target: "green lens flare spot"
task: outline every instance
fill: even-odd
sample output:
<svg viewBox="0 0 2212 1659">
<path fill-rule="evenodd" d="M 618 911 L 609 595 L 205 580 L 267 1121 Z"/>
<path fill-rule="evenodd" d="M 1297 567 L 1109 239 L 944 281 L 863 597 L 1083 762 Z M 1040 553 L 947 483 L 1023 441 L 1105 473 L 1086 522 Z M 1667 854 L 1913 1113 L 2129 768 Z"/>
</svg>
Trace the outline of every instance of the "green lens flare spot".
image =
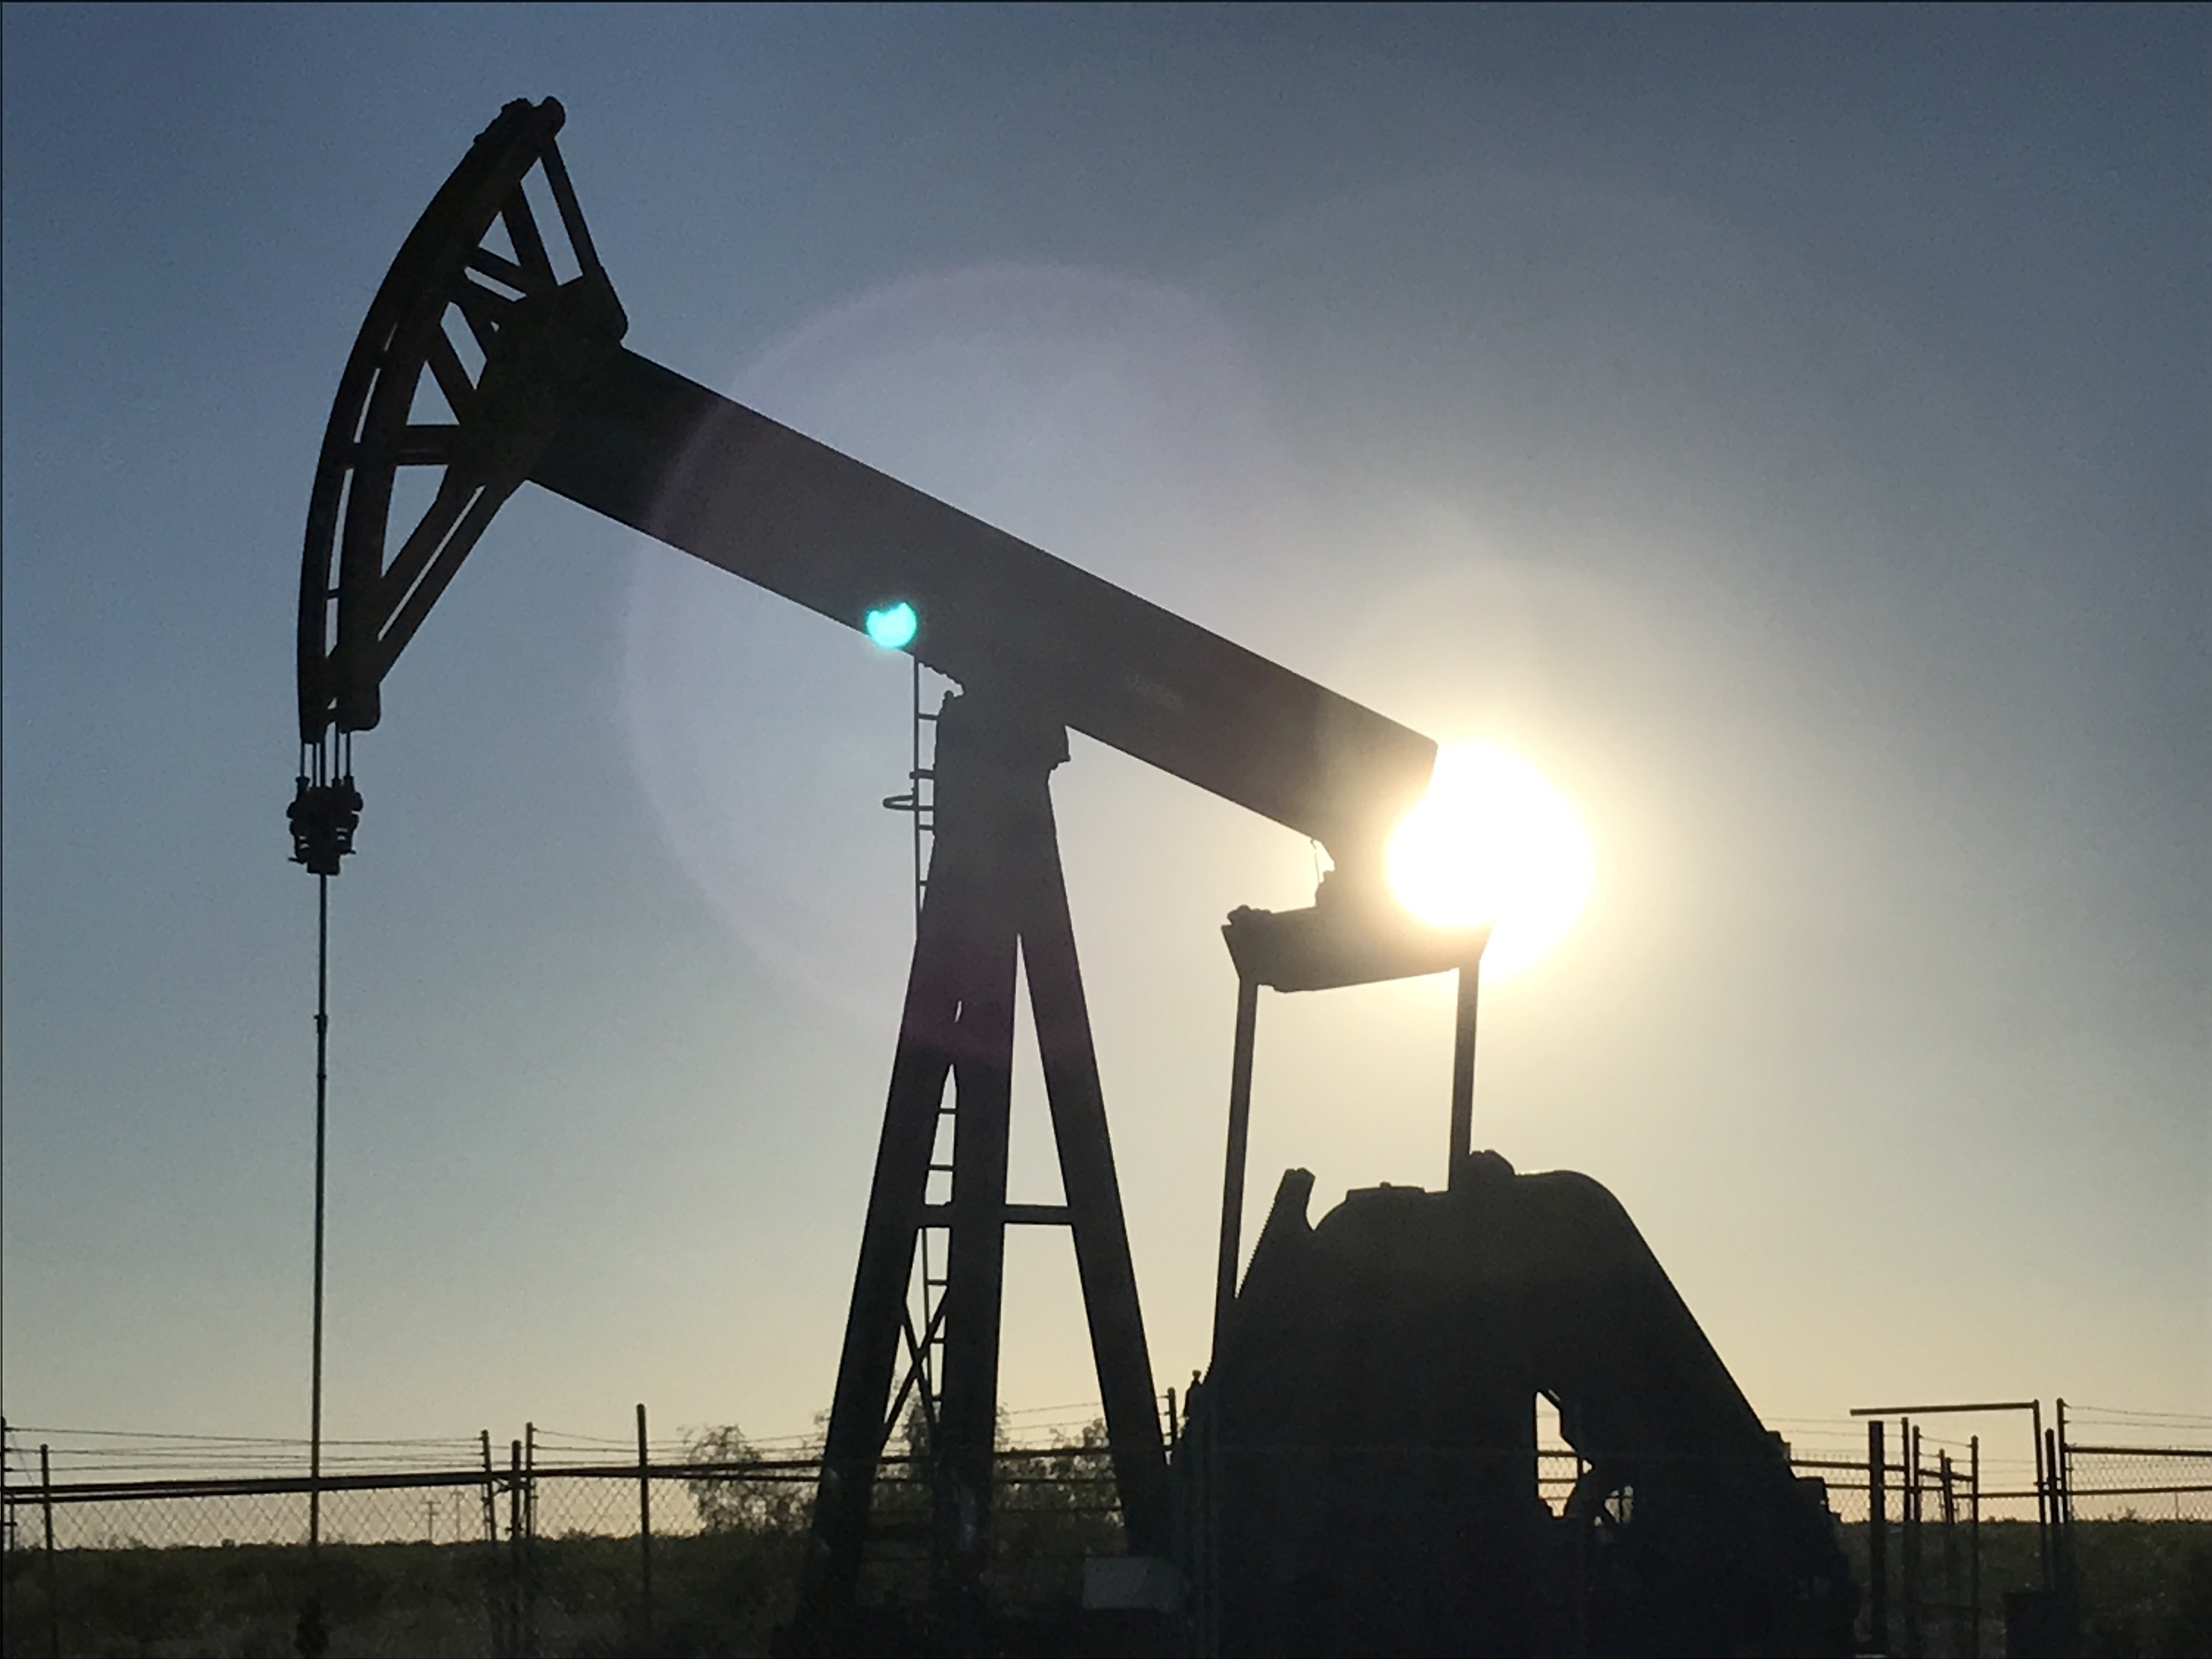
<svg viewBox="0 0 2212 1659">
<path fill-rule="evenodd" d="M 894 605 L 869 611 L 865 617 L 865 629 L 873 643 L 888 650 L 902 650 L 912 643 L 918 632 L 918 615 L 911 604 L 902 601 Z"/>
</svg>

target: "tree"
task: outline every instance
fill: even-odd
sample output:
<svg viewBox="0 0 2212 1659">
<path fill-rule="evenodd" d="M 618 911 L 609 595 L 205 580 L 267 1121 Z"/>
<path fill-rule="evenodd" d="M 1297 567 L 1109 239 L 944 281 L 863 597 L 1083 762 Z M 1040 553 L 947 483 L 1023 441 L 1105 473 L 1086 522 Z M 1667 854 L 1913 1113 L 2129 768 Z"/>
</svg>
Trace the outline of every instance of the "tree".
<svg viewBox="0 0 2212 1659">
<path fill-rule="evenodd" d="M 687 1478 L 685 1481 L 704 1529 L 712 1533 L 794 1533 L 805 1528 L 811 1492 L 810 1468 L 817 1455 L 811 1448 L 794 1459 L 770 1460 L 763 1457 L 735 1424 L 704 1429 L 687 1442 L 686 1461 L 694 1465 L 738 1466 Z M 758 1466 L 756 1472 L 745 1472 L 745 1465 Z"/>
</svg>

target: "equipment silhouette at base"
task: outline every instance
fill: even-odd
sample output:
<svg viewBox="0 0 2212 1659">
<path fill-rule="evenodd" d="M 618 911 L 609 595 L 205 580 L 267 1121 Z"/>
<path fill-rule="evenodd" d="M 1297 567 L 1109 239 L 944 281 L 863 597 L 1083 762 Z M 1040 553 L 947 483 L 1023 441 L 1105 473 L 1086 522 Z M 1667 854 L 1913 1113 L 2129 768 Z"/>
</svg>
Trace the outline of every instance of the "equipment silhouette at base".
<svg viewBox="0 0 2212 1659">
<path fill-rule="evenodd" d="M 1314 1227 L 1305 1218 L 1313 1176 L 1286 1173 L 1176 1458 L 1182 1524 L 1199 1575 L 1202 1615 L 1223 1655 L 1849 1654 L 1856 1595 L 1820 1483 L 1797 1480 L 1780 1440 L 1766 1432 L 1620 1205 L 1595 1180 L 1567 1171 L 1518 1177 L 1498 1154 L 1481 1153 L 1452 1192 L 1387 1187 L 1355 1192 Z M 1558 1403 L 1563 1433 L 1589 1467 L 1556 1518 L 1537 1494 L 1535 1400 L 1540 1391 Z"/>
</svg>

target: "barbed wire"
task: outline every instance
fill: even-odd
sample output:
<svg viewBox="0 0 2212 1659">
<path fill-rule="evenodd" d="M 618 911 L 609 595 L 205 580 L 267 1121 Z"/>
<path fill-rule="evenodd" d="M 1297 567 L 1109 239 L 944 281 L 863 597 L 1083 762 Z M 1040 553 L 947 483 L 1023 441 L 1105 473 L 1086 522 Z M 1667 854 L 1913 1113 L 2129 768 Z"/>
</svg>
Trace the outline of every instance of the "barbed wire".
<svg viewBox="0 0 2212 1659">
<path fill-rule="evenodd" d="M 291 1473 L 307 1460 L 307 1437 L 9 1423 L 3 1462 L 11 1477 L 31 1471 L 36 1461 L 30 1443 L 44 1443 L 54 1475 L 77 1479 L 188 1474 Z M 384 1469 L 398 1473 L 472 1466 L 482 1457 L 482 1435 L 335 1437 L 324 1441 L 325 1467 L 334 1473 Z M 2031 1485 L 2039 1459 L 2006 1431 L 1972 1437 L 1949 1419 L 1917 1422 L 1922 1460 L 1934 1464 L 1947 1451 L 1955 1465 L 1969 1458 L 1978 1437 L 1985 1486 Z M 2069 1407 L 2069 1438 L 2081 1441 L 2086 1430 L 2212 1447 L 2212 1415 L 2083 1404 Z M 1016 1449 L 1048 1449 L 1070 1443 L 1103 1419 L 1097 1400 L 1009 1407 L 1002 1413 L 1002 1443 Z M 1801 1460 L 1864 1463 L 1864 1419 L 1776 1415 L 1764 1419 Z M 533 1438 L 538 1460 L 634 1467 L 639 1453 L 635 1437 L 538 1425 Z M 731 1425 L 695 1426 L 648 1438 L 646 1459 L 655 1465 L 688 1462 Z M 823 1429 L 818 1421 L 809 1431 L 742 1437 L 757 1455 L 818 1455 Z M 1548 1450 L 1568 1449 L 1553 1412 L 1540 1418 L 1540 1443 Z M 493 1437 L 495 1462 L 504 1466 L 509 1435 Z M 1903 1449 L 1892 1446 L 1889 1457 L 1901 1461 Z"/>
</svg>

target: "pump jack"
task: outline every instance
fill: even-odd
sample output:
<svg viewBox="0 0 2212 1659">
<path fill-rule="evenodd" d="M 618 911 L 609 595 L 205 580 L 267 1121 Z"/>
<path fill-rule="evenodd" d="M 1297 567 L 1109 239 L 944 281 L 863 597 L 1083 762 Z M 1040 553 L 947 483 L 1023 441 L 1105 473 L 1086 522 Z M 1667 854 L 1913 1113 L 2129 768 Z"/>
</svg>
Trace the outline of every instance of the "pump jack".
<svg viewBox="0 0 2212 1659">
<path fill-rule="evenodd" d="M 1322 841 L 1352 879 L 1378 893 L 1382 836 L 1425 787 L 1436 750 L 1429 739 L 621 348 L 627 320 L 592 245 L 555 142 L 563 112 L 552 100 L 510 104 L 481 136 L 404 245 L 348 362 L 321 455 L 307 526 L 300 628 L 301 736 L 309 751 L 378 724 L 381 682 L 506 497 L 530 481 L 858 629 L 871 609 L 903 600 L 918 613 L 913 654 L 963 688 L 939 720 L 935 852 L 920 925 L 830 1425 L 816 1524 L 820 1593 L 848 1594 L 866 1547 L 870 1486 L 897 1410 L 915 1390 L 933 1430 L 939 1571 L 957 1595 L 979 1585 L 988 1511 L 1005 1225 L 1064 1224 L 1073 1233 L 1126 1527 L 1135 1553 L 1169 1549 L 1165 1456 L 1053 825 L 1048 780 L 1076 728 Z M 1008 1209 L 1006 1141 L 1017 941 L 1026 963 L 1067 1203 Z M 916 1240 L 926 1227 L 950 1234 L 939 1328 L 915 1330 L 905 1305 Z M 434 502 L 413 527 L 386 523 L 400 467 L 440 469 Z M 948 1073 L 955 1102 L 951 1201 L 932 1206 L 925 1191 Z M 351 779 L 307 764 L 295 822 L 318 823 Z M 410 420 L 426 375 L 453 413 L 451 424 Z M 523 185 L 540 171 L 559 223 L 542 226 Z M 563 238 L 575 275 L 561 281 L 547 234 Z M 352 842 L 318 836 L 315 854 L 332 866 Z M 471 376 L 455 339 L 473 341 L 484 366 Z M 894 1407 L 893 1376 L 903 1358 L 910 1370 Z"/>
<path fill-rule="evenodd" d="M 1444 933 L 1414 923 L 1385 896 L 1386 838 L 1428 786 L 1437 748 L 1419 733 L 622 348 L 628 321 L 591 240 L 555 140 L 564 112 L 551 99 L 507 104 L 435 195 L 380 285 L 342 376 L 309 501 L 299 616 L 300 781 L 292 811 L 295 860 L 326 878 L 351 851 L 362 805 L 350 768 L 351 737 L 379 724 L 381 683 L 507 496 L 531 482 L 848 626 L 903 602 L 919 623 L 905 649 L 962 688 L 939 715 L 934 842 L 815 1504 L 806 1606 L 823 1627 L 853 1607 L 871 1541 L 871 1490 L 888 1437 L 910 1401 L 928 1427 L 932 1559 L 940 1607 L 980 1609 L 988 1557 L 1005 1227 L 1064 1224 L 1072 1233 L 1130 1552 L 1160 1556 L 1172 1548 L 1168 1469 L 1056 842 L 1048 780 L 1077 730 L 1322 842 L 1334 864 L 1310 909 L 1278 915 L 1240 909 L 1224 931 L 1240 974 L 1239 1086 L 1249 1099 L 1250 1007 L 1259 984 L 1290 992 L 1461 969 L 1463 981 L 1449 1195 L 1464 1208 L 1496 1181 L 1466 1146 L 1477 932 Z M 1026 967 L 1066 1201 L 1058 1207 L 1006 1203 L 1006 1141 L 1017 953 Z M 1715 1358 L 1696 1375 L 1719 1437 L 1735 1446 L 1758 1425 Z M 933 1229 L 946 1236 L 942 1296 L 918 1325 L 908 1304 L 918 1242 Z M 431 469 L 436 494 L 415 525 L 390 522 L 400 469 Z M 1297 1298 L 1279 1262 L 1255 1319 Z M 1224 1353 L 1255 1355 L 1272 1340 L 1249 1320 Z M 1234 1217 L 1224 1215 L 1223 1291 L 1234 1292 Z M 1229 1444 L 1254 1421 L 1249 1405 L 1212 1430 Z M 436 395 L 453 418 L 417 422 L 417 398 Z M 1663 1340 L 1703 1345 L 1684 1310 Z M 950 1168 L 935 1162 L 942 1117 L 951 1120 Z M 1242 1150 L 1232 1128 L 1230 1187 L 1242 1189 Z M 930 1200 L 932 1172 L 951 1174 L 949 1200 Z M 1297 1236 L 1281 1205 L 1269 1239 Z M 1635 1260 L 1647 1289 L 1657 1264 Z"/>
</svg>

